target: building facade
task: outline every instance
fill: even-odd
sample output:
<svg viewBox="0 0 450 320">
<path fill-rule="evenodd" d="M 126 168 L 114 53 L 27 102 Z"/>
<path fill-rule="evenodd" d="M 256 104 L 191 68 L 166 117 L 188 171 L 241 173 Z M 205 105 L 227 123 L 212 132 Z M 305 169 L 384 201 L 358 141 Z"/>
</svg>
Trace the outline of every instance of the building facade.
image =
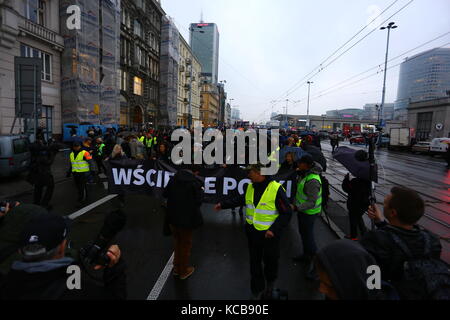
<svg viewBox="0 0 450 320">
<path fill-rule="evenodd" d="M 163 118 L 164 114 L 161 115 L 159 98 L 160 66 L 160 51 L 162 18 L 165 14 L 157 0 L 121 0 L 121 26 L 120 49 L 120 90 L 121 94 L 120 101 L 120 124 L 136 129 L 140 128 L 144 125 L 149 126 L 158 126 L 158 118 Z"/>
<path fill-rule="evenodd" d="M 180 33 L 179 51 L 180 55 L 178 74 L 178 91 L 177 114 L 177 126 L 188 127 L 190 114 L 189 107 L 189 102 L 191 102 L 191 109 L 192 119 L 191 125 L 192 127 L 195 121 L 200 121 L 201 92 L 201 64 L 193 53 L 190 47 Z"/>
<path fill-rule="evenodd" d="M 60 33 L 59 1 L 29 0 L 6 0 L 0 2 L 0 129 L 0 134 L 10 134 L 15 116 L 15 82 L 14 57 L 33 57 L 42 59 L 41 89 L 42 99 L 42 114 L 38 120 L 38 125 L 43 131 L 46 137 L 60 138 L 62 134 L 61 117 L 61 53 L 64 48 L 64 40 Z M 17 118 L 12 133 L 30 132 L 34 130 L 33 121 Z"/>
<path fill-rule="evenodd" d="M 160 116 L 158 120 L 158 126 L 173 127 L 177 125 L 178 88 L 179 78 L 180 45 L 180 34 L 173 21 L 170 17 L 163 17 L 162 30 L 161 36 L 162 36 L 160 64 Z"/>
<path fill-rule="evenodd" d="M 363 108 L 363 114 L 362 112 L 363 119 L 374 120 L 378 120 L 379 118 L 379 106 L 381 103 L 377 104 L 374 103 L 370 104 L 366 104 Z M 393 120 L 394 118 L 394 104 L 392 103 L 385 103 L 384 108 L 384 120 Z"/>
<path fill-rule="evenodd" d="M 202 122 L 204 127 L 214 127 L 218 126 L 220 104 L 218 88 L 217 85 L 209 83 L 205 80 L 202 84 L 201 89 L 201 98 L 200 119 Z"/>
<path fill-rule="evenodd" d="M 410 128 L 414 128 L 416 133 L 416 137 L 418 141 L 429 141 L 435 138 L 450 137 L 450 97 L 435 99 L 426 101 L 411 103 L 408 108 L 408 123 Z"/>
<path fill-rule="evenodd" d="M 446 97 L 446 93 L 450 88 L 450 48 L 436 48 L 406 59 L 400 66 L 400 72 L 397 97 L 395 104 L 396 117 L 405 120 L 407 113 L 408 104 L 412 103 L 436 99 Z"/>
<path fill-rule="evenodd" d="M 228 102 L 226 105 L 225 112 L 225 124 L 226 126 L 230 126 L 232 125 L 231 114 L 231 106 Z"/>
<path fill-rule="evenodd" d="M 240 110 L 237 108 L 231 108 L 231 124 L 233 125 L 238 121 L 242 120 L 240 114 Z"/>
<path fill-rule="evenodd" d="M 219 52 L 219 34 L 217 25 L 213 23 L 193 23 L 190 27 L 190 44 L 193 52 L 201 63 L 202 69 L 202 77 L 208 82 L 214 84 L 218 83 Z"/>
</svg>

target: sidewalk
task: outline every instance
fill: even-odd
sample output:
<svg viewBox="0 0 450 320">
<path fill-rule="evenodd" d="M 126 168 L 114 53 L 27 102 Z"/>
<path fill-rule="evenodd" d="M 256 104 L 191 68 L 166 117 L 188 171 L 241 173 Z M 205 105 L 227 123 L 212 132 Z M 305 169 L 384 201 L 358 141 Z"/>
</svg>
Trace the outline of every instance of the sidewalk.
<svg viewBox="0 0 450 320">
<path fill-rule="evenodd" d="M 33 186 L 25 180 L 29 172 L 25 172 L 17 176 L 6 178 L 0 178 L 0 199 L 14 200 L 14 197 L 22 194 L 32 192 L 33 190 Z M 53 165 L 52 170 L 54 178 L 56 184 L 67 179 L 65 176 L 68 168 L 68 151 L 62 151 L 57 154 Z"/>
</svg>

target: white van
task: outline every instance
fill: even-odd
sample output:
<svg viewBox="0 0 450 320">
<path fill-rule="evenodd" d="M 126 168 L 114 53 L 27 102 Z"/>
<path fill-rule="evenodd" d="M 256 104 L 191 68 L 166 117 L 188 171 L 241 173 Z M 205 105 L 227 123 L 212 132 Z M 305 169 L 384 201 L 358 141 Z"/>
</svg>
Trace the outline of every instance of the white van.
<svg viewBox="0 0 450 320">
<path fill-rule="evenodd" d="M 430 146 L 430 154 L 433 155 L 444 155 L 449 147 L 450 139 L 450 138 L 436 138 L 432 140 Z"/>
</svg>

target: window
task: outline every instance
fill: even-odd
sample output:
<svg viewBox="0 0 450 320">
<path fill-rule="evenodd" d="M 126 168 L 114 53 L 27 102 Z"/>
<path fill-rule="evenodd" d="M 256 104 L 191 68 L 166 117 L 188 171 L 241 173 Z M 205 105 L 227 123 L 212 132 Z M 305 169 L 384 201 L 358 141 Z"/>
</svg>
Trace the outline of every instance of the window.
<svg viewBox="0 0 450 320">
<path fill-rule="evenodd" d="M 13 150 L 14 154 L 20 154 L 28 152 L 28 140 L 26 139 L 17 139 L 13 140 Z"/>
<path fill-rule="evenodd" d="M 41 79 L 45 81 L 52 81 L 52 56 L 49 54 L 23 44 L 21 44 L 21 56 L 24 57 L 29 57 L 40 58 L 43 60 L 42 65 L 42 74 Z"/>
<path fill-rule="evenodd" d="M 142 49 L 138 46 L 136 46 L 135 49 L 135 62 L 139 64 L 139 65 L 143 65 L 143 54 Z"/>
<path fill-rule="evenodd" d="M 25 0 L 25 14 L 26 18 L 30 20 L 43 26 L 45 26 L 46 1 L 44 0 Z"/>
<path fill-rule="evenodd" d="M 142 38 L 142 28 L 141 23 L 137 20 L 135 20 L 134 23 L 134 34 Z"/>
<path fill-rule="evenodd" d="M 128 87 L 128 72 L 123 70 L 119 70 L 120 74 L 120 90 L 126 91 Z"/>
<path fill-rule="evenodd" d="M 136 76 L 134 78 L 134 88 L 133 93 L 136 95 L 142 96 L 143 94 L 143 80 L 140 78 Z"/>
</svg>

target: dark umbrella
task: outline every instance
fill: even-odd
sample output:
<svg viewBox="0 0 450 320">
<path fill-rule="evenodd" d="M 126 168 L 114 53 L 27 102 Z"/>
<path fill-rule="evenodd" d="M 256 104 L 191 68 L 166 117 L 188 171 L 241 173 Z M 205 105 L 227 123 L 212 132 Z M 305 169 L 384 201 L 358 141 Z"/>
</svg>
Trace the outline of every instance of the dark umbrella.
<svg viewBox="0 0 450 320">
<path fill-rule="evenodd" d="M 361 179 L 370 180 L 370 164 L 368 160 L 364 161 L 361 161 L 356 158 L 355 155 L 358 150 L 352 149 L 348 147 L 338 147 L 333 155 L 333 157 L 340 163 L 354 176 Z M 374 182 L 378 182 L 377 174 L 375 174 Z"/>
<path fill-rule="evenodd" d="M 305 152 L 310 154 L 315 162 L 317 162 L 321 165 L 324 172 L 326 172 L 327 167 L 327 163 L 326 159 L 321 151 L 318 147 L 311 145 L 307 145 L 304 150 Z"/>
</svg>

